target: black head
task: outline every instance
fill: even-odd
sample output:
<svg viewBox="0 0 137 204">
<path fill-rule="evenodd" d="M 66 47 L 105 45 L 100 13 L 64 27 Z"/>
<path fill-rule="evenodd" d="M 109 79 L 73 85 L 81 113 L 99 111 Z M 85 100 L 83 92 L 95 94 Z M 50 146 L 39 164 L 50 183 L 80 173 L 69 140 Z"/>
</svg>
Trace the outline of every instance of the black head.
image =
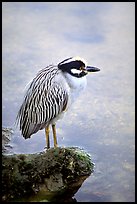
<svg viewBox="0 0 137 204">
<path fill-rule="evenodd" d="M 99 71 L 100 69 L 93 67 L 87 66 L 87 64 L 85 60 L 79 57 L 73 57 L 66 59 L 58 64 L 58 68 L 64 72 L 68 73 L 73 76 L 79 78 L 80 78 L 88 74 L 88 72 Z"/>
</svg>

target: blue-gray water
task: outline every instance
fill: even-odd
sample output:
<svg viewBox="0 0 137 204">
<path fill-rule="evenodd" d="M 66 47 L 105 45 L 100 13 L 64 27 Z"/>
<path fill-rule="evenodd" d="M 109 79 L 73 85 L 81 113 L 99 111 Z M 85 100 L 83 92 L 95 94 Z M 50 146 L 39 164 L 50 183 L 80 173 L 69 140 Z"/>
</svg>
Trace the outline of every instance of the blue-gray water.
<svg viewBox="0 0 137 204">
<path fill-rule="evenodd" d="M 90 154 L 95 165 L 94 173 L 85 181 L 74 197 L 77 201 L 98 202 L 135 202 L 135 196 L 135 112 L 135 2 L 72 2 L 50 2 L 39 3 L 37 2 L 30 2 L 26 3 L 20 2 L 15 3 L 3 2 L 2 17 L 3 17 L 2 24 L 2 66 L 2 118 L 4 127 L 10 127 L 14 128 L 14 132 L 12 140 L 13 150 L 16 153 L 29 153 L 42 151 L 45 145 L 45 139 L 44 130 L 40 131 L 29 139 L 25 140 L 21 135 L 18 128 L 15 129 L 14 124 L 17 112 L 23 99 L 26 84 L 34 77 L 39 70 L 52 63 L 57 63 L 71 56 L 80 56 L 86 60 L 89 65 L 100 67 L 100 72 L 91 74 L 87 76 L 88 85 L 86 89 L 73 106 L 66 114 L 64 118 L 57 123 L 58 144 L 61 146 L 77 146 L 81 147 Z M 51 136 L 51 143 L 53 146 L 53 140 Z"/>
</svg>

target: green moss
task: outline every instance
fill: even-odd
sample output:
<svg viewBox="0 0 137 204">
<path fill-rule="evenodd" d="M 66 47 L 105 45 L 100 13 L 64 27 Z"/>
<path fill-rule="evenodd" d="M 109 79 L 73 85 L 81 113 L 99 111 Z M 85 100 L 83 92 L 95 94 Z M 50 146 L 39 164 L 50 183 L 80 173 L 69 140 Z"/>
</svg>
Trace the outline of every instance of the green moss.
<svg viewBox="0 0 137 204">
<path fill-rule="evenodd" d="M 55 195 L 61 193 L 68 190 L 72 184 L 78 182 L 82 176 L 89 176 L 93 170 L 93 163 L 91 162 L 91 158 L 87 153 L 82 150 L 78 148 L 73 147 L 65 148 L 57 147 L 59 148 L 52 148 L 44 152 L 36 154 L 32 154 L 24 155 L 23 154 L 17 155 L 2 156 L 2 165 L 3 169 L 2 174 L 2 181 L 3 189 L 2 187 L 3 200 L 7 201 L 12 199 L 17 198 L 22 196 L 23 197 L 27 195 L 34 195 L 44 190 L 48 195 L 48 193 L 56 190 Z"/>
</svg>

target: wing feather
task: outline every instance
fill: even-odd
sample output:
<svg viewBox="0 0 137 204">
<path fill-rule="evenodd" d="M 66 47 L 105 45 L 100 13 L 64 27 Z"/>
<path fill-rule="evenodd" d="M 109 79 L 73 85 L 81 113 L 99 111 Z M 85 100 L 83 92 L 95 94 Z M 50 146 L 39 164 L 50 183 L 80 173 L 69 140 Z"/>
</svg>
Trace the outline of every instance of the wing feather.
<svg viewBox="0 0 137 204">
<path fill-rule="evenodd" d="M 20 124 L 20 129 L 24 138 L 28 138 L 39 130 L 44 128 L 47 125 L 63 111 L 66 109 L 68 100 L 68 94 L 66 90 L 61 86 L 61 83 L 55 82 L 54 78 L 58 73 L 57 67 L 47 67 L 47 70 L 46 68 L 40 71 L 36 77 L 33 80 L 25 96 L 24 102 L 23 103 L 20 109 L 17 117 Z"/>
</svg>

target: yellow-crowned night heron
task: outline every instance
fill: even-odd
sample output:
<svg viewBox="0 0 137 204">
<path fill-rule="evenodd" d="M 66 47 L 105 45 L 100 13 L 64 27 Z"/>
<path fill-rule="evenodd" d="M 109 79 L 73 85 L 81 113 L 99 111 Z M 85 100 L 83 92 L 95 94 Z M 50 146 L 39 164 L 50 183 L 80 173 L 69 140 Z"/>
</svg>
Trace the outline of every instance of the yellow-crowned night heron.
<svg viewBox="0 0 137 204">
<path fill-rule="evenodd" d="M 95 72 L 101 70 L 98 68 L 89 66 L 88 67 L 86 61 L 79 57 L 71 57 L 61 62 L 57 65 L 50 65 L 43 69 L 39 71 L 35 78 L 32 81 L 26 93 L 23 103 L 20 108 L 17 118 L 20 124 L 20 129 L 22 134 L 25 139 L 30 138 L 30 136 L 40 130 L 45 128 L 46 142 L 47 148 L 50 148 L 49 133 L 49 126 L 52 125 L 53 134 L 54 142 L 54 147 L 57 147 L 56 129 L 55 125 L 57 120 L 62 117 L 63 113 L 67 110 L 70 105 L 75 99 L 80 92 L 86 85 L 86 75 L 90 72 Z"/>
</svg>

